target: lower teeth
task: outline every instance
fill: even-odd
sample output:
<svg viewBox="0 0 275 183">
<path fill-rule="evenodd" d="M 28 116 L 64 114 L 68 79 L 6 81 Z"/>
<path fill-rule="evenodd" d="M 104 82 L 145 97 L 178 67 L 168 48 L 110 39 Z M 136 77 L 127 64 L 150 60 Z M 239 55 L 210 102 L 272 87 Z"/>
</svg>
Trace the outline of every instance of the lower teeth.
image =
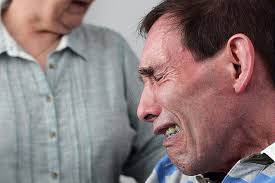
<svg viewBox="0 0 275 183">
<path fill-rule="evenodd" d="M 175 133 L 167 135 L 168 138 L 173 136 L 177 134 Z"/>
<path fill-rule="evenodd" d="M 179 126 L 178 125 L 174 125 L 176 126 L 171 127 L 168 129 L 167 129 L 166 133 L 166 137 L 170 137 L 176 135 L 180 130 Z"/>
</svg>

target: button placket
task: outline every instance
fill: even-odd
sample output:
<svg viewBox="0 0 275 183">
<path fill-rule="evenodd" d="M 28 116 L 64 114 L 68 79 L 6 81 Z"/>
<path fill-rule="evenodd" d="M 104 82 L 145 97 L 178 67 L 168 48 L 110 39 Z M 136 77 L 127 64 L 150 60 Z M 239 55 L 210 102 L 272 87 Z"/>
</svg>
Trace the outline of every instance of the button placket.
<svg viewBox="0 0 275 183">
<path fill-rule="evenodd" d="M 51 133 L 50 131 L 48 135 L 50 139 L 55 139 L 57 134 L 56 133 L 55 131 L 51 131 Z"/>
<path fill-rule="evenodd" d="M 52 103 L 53 101 L 53 96 L 49 95 L 47 95 L 46 98 L 47 102 Z"/>
<path fill-rule="evenodd" d="M 56 64 L 52 63 L 51 62 L 48 66 L 49 69 L 55 69 L 56 68 Z"/>
<path fill-rule="evenodd" d="M 59 178 L 59 174 L 56 172 L 51 172 L 50 176 L 51 176 L 52 179 L 57 180 Z"/>
<path fill-rule="evenodd" d="M 60 182 L 60 165 L 58 145 L 58 137 L 57 132 L 58 134 L 57 123 L 55 105 L 55 99 L 52 90 L 50 86 L 50 79 L 47 79 L 47 74 L 44 73 L 38 64 L 35 64 L 33 70 L 34 73 L 36 78 L 39 90 L 40 96 L 43 97 L 44 102 L 44 106 L 43 108 L 45 116 L 45 126 L 47 129 L 43 135 L 45 139 L 47 142 L 47 146 L 45 146 L 45 150 L 47 154 L 47 159 L 45 159 L 48 165 L 47 169 L 49 178 L 49 182 L 56 183 Z"/>
</svg>

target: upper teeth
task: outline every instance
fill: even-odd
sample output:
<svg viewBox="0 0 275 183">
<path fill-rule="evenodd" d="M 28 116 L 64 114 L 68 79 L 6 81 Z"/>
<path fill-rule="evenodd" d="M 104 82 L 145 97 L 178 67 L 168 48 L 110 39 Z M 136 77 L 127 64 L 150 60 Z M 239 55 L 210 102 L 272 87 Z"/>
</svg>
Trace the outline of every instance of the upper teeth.
<svg viewBox="0 0 275 183">
<path fill-rule="evenodd" d="M 175 134 L 180 131 L 180 129 L 178 125 L 174 125 L 174 126 L 168 128 L 166 131 L 165 135 L 168 137 L 169 137 Z"/>
</svg>

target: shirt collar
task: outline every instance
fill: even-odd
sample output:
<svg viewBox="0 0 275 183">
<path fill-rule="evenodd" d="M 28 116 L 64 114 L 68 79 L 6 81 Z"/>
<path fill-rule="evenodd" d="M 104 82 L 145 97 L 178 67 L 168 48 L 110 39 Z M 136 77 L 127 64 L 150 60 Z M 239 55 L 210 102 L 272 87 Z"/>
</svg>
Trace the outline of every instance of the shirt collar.
<svg viewBox="0 0 275 183">
<path fill-rule="evenodd" d="M 4 10 L 7 6 L 7 0 L 2 0 L 2 1 L 0 0 L 0 42 L 1 40 L 0 49 L 0 54 L 3 54 L 1 53 L 6 52 L 13 42 L 15 42 L 11 37 L 7 31 L 4 25 L 3 26 L 2 18 L 2 14 L 3 8 Z"/>
<path fill-rule="evenodd" d="M 262 153 L 264 153 L 268 155 L 271 159 L 275 161 L 275 142 L 262 151 Z"/>
<path fill-rule="evenodd" d="M 69 48 L 75 53 L 80 56 L 85 60 L 88 60 L 88 57 L 85 44 L 86 40 L 83 34 L 80 33 L 80 28 L 76 28 L 70 33 L 62 37 L 60 42 L 55 51 L 61 51 L 67 48 Z M 14 56 L 19 56 L 25 58 L 29 60 L 34 60 L 32 56 L 25 52 L 23 48 L 20 47 L 8 32 L 5 27 L 2 21 L 1 12 L 0 14 L 0 43 L 1 41 L 0 48 L 0 54 L 7 52 L 9 55 Z M 2 1 L 1 3 L 0 1 L 0 11 L 2 11 L 5 6 L 6 1 Z"/>
<path fill-rule="evenodd" d="M 0 44 L 0 54 L 4 52 L 6 52 L 11 56 L 17 56 L 22 58 L 26 58 L 28 60 L 35 60 L 31 55 L 26 52 L 23 48 L 18 45 L 11 35 L 10 35 L 1 21 L 0 22 L 0 32 L 1 36 L 0 37 L 2 44 Z M 61 39 L 55 51 L 57 52 L 62 50 L 68 47 L 68 35 L 64 35 Z"/>
<path fill-rule="evenodd" d="M 9 55 L 15 57 L 20 57 L 24 58 L 28 60 L 34 60 L 34 58 L 29 54 L 19 45 L 16 42 L 13 38 L 8 32 L 2 22 L 0 22 L 1 45 L 0 48 L 0 54 L 4 52 L 5 52 Z"/>
<path fill-rule="evenodd" d="M 67 46 L 74 52 L 78 55 L 82 57 L 85 61 L 87 61 L 89 57 L 88 58 L 88 54 L 90 47 L 88 44 L 87 40 L 91 41 L 89 40 L 93 39 L 89 37 L 89 39 L 87 38 L 85 32 L 84 34 L 81 26 L 80 27 L 73 29 L 67 36 Z"/>
</svg>

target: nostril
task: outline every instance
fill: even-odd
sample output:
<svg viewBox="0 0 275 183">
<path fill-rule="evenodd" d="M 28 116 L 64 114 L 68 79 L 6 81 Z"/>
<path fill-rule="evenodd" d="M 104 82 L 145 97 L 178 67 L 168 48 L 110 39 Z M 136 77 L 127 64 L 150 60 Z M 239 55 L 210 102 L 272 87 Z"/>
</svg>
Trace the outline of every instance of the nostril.
<svg viewBox="0 0 275 183">
<path fill-rule="evenodd" d="M 144 118 L 144 120 L 149 121 L 151 121 L 158 117 L 157 115 L 149 114 L 147 114 Z"/>
</svg>

